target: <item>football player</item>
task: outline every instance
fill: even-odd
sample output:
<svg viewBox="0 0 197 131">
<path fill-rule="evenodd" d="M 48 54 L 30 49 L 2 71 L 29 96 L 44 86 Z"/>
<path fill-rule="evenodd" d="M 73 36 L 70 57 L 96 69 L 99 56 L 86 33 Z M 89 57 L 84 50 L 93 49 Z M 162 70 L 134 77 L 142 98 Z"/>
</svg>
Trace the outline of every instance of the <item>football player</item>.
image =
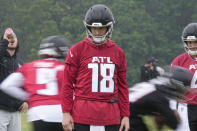
<svg viewBox="0 0 197 131">
<path fill-rule="evenodd" d="M 19 68 L 16 72 L 11 74 L 7 79 L 2 82 L 1 86 L 1 90 L 8 94 L 21 100 L 27 100 L 29 104 L 28 117 L 29 121 L 33 122 L 33 127 L 35 131 L 63 131 L 62 123 L 62 112 L 60 102 L 60 89 L 62 80 L 63 72 L 65 66 L 63 61 L 69 48 L 69 44 L 70 44 L 69 40 L 63 37 L 59 36 L 49 36 L 41 42 L 39 50 L 39 54 L 43 59 L 24 64 L 23 66 Z"/>
<path fill-rule="evenodd" d="M 124 131 L 128 131 L 129 127 L 129 107 L 128 86 L 126 80 L 126 61 L 124 51 L 114 43 L 111 39 L 114 21 L 113 15 L 111 11 L 107 6 L 101 4 L 97 4 L 89 8 L 85 16 L 84 24 L 86 29 L 87 37 L 83 40 L 74 45 L 69 51 L 65 62 L 66 66 L 64 70 L 64 77 L 62 91 L 62 108 L 64 113 L 62 122 L 63 126 L 66 131 L 72 131 L 71 126 L 76 131 L 116 131 L 124 129 Z M 73 92 L 76 98 L 73 101 Z"/>
<path fill-rule="evenodd" d="M 169 101 L 170 99 L 174 99 L 176 100 L 181 99 L 185 99 L 185 95 L 184 94 L 189 91 L 189 85 L 192 78 L 192 74 L 190 71 L 180 67 L 174 67 L 171 73 L 167 72 L 163 73 L 162 75 L 148 81 L 139 83 L 130 88 L 129 96 L 130 108 L 131 115 L 130 116 L 130 125 L 131 131 L 148 131 L 148 129 L 145 124 L 143 120 L 143 116 L 147 115 L 151 115 L 156 117 L 157 122 L 159 122 L 160 126 L 164 125 L 164 124 L 168 125 L 171 129 L 176 129 L 177 126 L 179 121 L 179 117 L 177 117 L 174 111 L 170 108 Z"/>
<path fill-rule="evenodd" d="M 189 23 L 184 29 L 182 33 L 182 39 L 184 47 L 186 52 L 181 54 L 175 58 L 172 62 L 172 66 L 180 66 L 190 70 L 193 74 L 193 79 L 192 79 L 190 87 L 196 90 L 197 86 L 196 80 L 197 80 L 197 40 L 197 23 Z M 183 122 L 183 124 L 187 123 L 187 117 L 188 118 L 190 131 L 196 131 L 197 129 L 197 96 L 194 94 L 189 93 L 187 97 L 189 98 L 183 103 L 187 103 L 187 106 L 184 106 L 185 104 L 182 105 L 182 110 L 179 110 L 179 106 L 175 106 L 179 112 L 180 116 L 182 117 L 182 121 L 185 121 L 186 119 L 186 122 Z M 180 129 L 176 131 L 187 131 L 184 129 Z M 187 111 L 189 112 L 187 113 L 185 113 L 183 112 Z M 182 113 L 186 114 L 184 115 L 182 115 Z M 178 103 L 174 104 L 177 105 L 177 104 Z M 189 129 L 187 129 L 188 131 L 189 131 Z M 188 106 L 188 110 L 187 108 Z M 186 115 L 188 114 L 188 116 Z"/>
</svg>

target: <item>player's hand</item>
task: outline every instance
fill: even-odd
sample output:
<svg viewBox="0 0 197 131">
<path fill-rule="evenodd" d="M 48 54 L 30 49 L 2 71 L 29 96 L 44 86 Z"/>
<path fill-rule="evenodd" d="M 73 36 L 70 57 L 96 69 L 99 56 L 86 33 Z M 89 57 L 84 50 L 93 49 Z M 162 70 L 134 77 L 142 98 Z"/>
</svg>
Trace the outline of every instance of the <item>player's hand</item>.
<svg viewBox="0 0 197 131">
<path fill-rule="evenodd" d="M 22 112 L 26 112 L 28 109 L 28 104 L 29 103 L 25 102 L 20 106 L 19 110 Z"/>
<path fill-rule="evenodd" d="M 74 122 L 72 117 L 70 113 L 66 112 L 64 113 L 63 114 L 63 118 L 62 125 L 64 129 L 64 131 L 72 131 L 73 128 L 74 130 Z"/>
<path fill-rule="evenodd" d="M 124 128 L 124 131 L 129 131 L 130 126 L 129 121 L 129 117 L 123 117 L 121 121 L 121 123 L 119 131 L 122 131 Z"/>
</svg>

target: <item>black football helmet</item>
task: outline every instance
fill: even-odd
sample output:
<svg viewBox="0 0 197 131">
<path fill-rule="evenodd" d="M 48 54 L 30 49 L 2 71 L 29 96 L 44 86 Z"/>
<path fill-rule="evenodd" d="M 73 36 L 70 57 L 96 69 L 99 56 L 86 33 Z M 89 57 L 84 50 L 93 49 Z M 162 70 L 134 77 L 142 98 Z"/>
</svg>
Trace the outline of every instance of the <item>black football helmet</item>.
<svg viewBox="0 0 197 131">
<path fill-rule="evenodd" d="M 86 32 L 88 37 L 92 38 L 93 41 L 97 44 L 103 43 L 106 39 L 111 37 L 113 28 L 113 24 L 115 23 L 113 15 L 111 11 L 107 6 L 100 4 L 95 4 L 97 5 L 93 5 L 90 9 L 89 8 L 85 16 L 84 24 L 86 28 Z M 107 27 L 107 31 L 105 35 L 101 36 L 95 36 L 92 34 L 90 28 L 92 27 Z"/>
<path fill-rule="evenodd" d="M 182 33 L 182 40 L 184 44 L 184 47 L 186 51 L 189 55 L 197 55 L 197 50 L 193 51 L 189 49 L 192 49 L 188 47 L 187 42 L 188 41 L 197 41 L 197 23 L 191 23 L 187 25 L 184 29 Z M 197 48 L 197 47 L 191 47 L 193 48 Z"/>
<path fill-rule="evenodd" d="M 44 39 L 42 41 L 40 45 L 38 54 L 41 56 L 45 56 L 46 55 L 52 57 L 60 58 L 64 58 L 65 57 L 68 50 L 69 50 L 70 42 L 69 40 L 61 36 L 49 36 Z"/>
<path fill-rule="evenodd" d="M 170 72 L 165 72 L 161 75 L 156 78 L 157 79 L 150 80 L 150 82 L 156 85 L 157 90 L 158 90 L 165 94 L 166 96 L 177 99 L 183 99 L 185 98 L 184 93 L 189 89 L 190 83 L 192 79 L 192 74 L 189 70 L 179 66 L 173 66 L 172 68 L 171 66 Z"/>
</svg>

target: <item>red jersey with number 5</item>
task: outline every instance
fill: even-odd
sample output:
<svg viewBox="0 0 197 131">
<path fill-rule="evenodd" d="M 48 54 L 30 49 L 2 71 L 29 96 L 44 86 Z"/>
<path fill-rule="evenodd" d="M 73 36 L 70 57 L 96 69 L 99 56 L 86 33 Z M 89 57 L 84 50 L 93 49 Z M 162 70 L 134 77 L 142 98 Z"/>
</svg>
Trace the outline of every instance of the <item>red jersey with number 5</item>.
<svg viewBox="0 0 197 131">
<path fill-rule="evenodd" d="M 58 60 L 54 59 L 42 59 L 44 60 L 39 60 L 32 62 L 24 64 L 21 68 L 19 68 L 16 72 L 22 73 L 25 79 L 24 87 L 23 87 L 30 95 L 30 97 L 28 101 L 30 105 L 29 104 L 30 108 L 33 107 L 41 105 L 51 105 L 60 104 L 60 90 L 62 79 L 63 72 L 64 68 L 64 63 Z"/>
<path fill-rule="evenodd" d="M 64 78 L 62 90 L 62 106 L 63 112 L 71 112 L 74 120 L 74 122 L 83 124 L 94 125 L 107 125 L 120 124 L 120 116 L 129 116 L 129 107 L 128 92 L 128 88 L 126 80 L 126 61 L 124 53 L 122 49 L 117 46 L 114 42 L 110 40 L 106 43 L 102 45 L 98 45 L 91 43 L 87 37 L 84 40 L 78 43 L 71 48 L 68 52 L 66 62 L 66 67 L 64 71 Z M 73 93 L 75 97 L 73 103 Z"/>
<path fill-rule="evenodd" d="M 192 90 L 196 90 L 195 92 L 197 91 L 197 60 L 196 60 L 189 55 L 189 54 L 185 52 L 185 53 L 182 54 L 178 56 L 173 60 L 172 65 L 172 66 L 175 65 L 183 67 L 190 70 L 193 74 L 193 77 L 191 82 L 190 87 L 194 89 Z M 187 103 L 192 104 L 197 104 L 197 97 L 196 93 L 192 93 L 193 92 L 187 94 L 188 99 L 184 101 Z"/>
</svg>

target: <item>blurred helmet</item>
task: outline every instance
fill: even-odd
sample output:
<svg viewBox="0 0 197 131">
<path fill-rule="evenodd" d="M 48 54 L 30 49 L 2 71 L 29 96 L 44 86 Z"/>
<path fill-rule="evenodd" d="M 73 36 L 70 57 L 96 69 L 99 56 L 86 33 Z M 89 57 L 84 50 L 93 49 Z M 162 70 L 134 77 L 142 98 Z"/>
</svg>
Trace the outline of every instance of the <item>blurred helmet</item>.
<svg viewBox="0 0 197 131">
<path fill-rule="evenodd" d="M 41 56 L 45 56 L 45 55 L 47 56 L 59 58 L 63 58 L 65 57 L 67 52 L 69 49 L 70 41 L 67 39 L 61 36 L 49 36 L 44 39 L 42 41 L 40 45 L 38 54 Z"/>
<path fill-rule="evenodd" d="M 171 72 L 164 72 L 160 77 L 159 75 L 156 79 L 150 80 L 150 82 L 156 85 L 157 89 L 169 97 L 174 98 L 185 98 L 184 93 L 189 89 L 190 83 L 192 79 L 192 73 L 187 69 L 183 68 L 179 66 L 173 66 L 170 71 Z"/>
<path fill-rule="evenodd" d="M 188 41 L 197 41 L 197 23 L 191 23 L 187 25 L 184 29 L 182 33 L 182 40 L 184 44 L 184 47 L 186 51 L 189 55 L 197 55 L 197 45 L 196 47 L 189 48 L 187 44 Z M 195 48 L 196 50 L 192 50 L 190 49 Z"/>
<path fill-rule="evenodd" d="M 98 44 L 104 42 L 106 39 L 111 37 L 113 28 L 113 24 L 115 23 L 113 15 L 111 11 L 107 6 L 101 4 L 97 4 L 88 9 L 88 10 L 85 16 L 84 24 L 86 28 L 86 32 L 88 36 L 88 37 L 92 38 L 93 41 Z M 91 31 L 90 28 L 92 27 L 107 27 L 107 30 L 105 35 L 101 36 L 94 36 Z"/>
</svg>

